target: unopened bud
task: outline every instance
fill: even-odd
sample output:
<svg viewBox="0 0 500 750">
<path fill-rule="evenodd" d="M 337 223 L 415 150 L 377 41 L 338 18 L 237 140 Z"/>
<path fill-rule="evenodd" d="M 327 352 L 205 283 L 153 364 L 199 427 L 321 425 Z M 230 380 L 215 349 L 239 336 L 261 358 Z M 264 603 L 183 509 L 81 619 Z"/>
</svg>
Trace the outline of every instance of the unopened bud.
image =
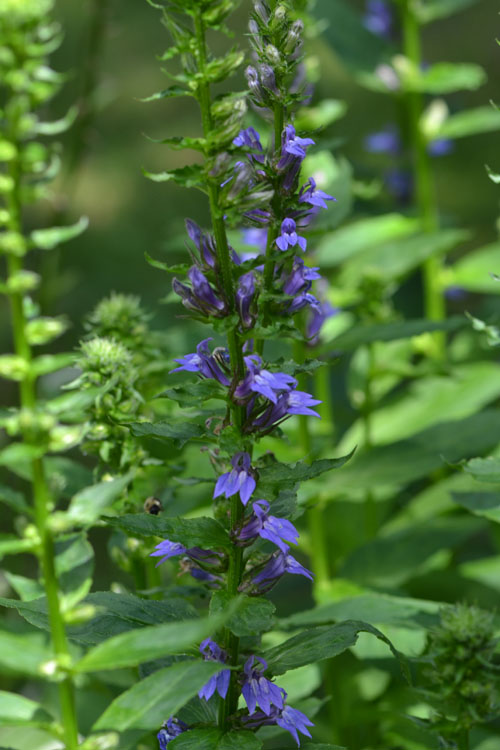
<svg viewBox="0 0 500 750">
<path fill-rule="evenodd" d="M 303 22 L 299 19 L 293 23 L 288 33 L 285 43 L 285 51 L 288 53 L 292 53 L 296 50 L 297 45 L 301 43 L 304 26 Z"/>
<path fill-rule="evenodd" d="M 277 90 L 275 75 L 273 68 L 270 65 L 262 64 L 259 69 L 261 81 L 263 86 L 270 91 L 276 94 L 278 93 L 278 88 Z"/>
<path fill-rule="evenodd" d="M 268 24 L 270 13 L 269 8 L 266 3 L 262 0 L 254 0 L 254 10 L 256 14 L 257 14 L 264 24 Z"/>
<path fill-rule="evenodd" d="M 274 65 L 279 65 L 281 60 L 280 55 L 277 49 L 274 45 L 268 44 L 265 48 L 265 54 L 270 63 Z"/>
</svg>

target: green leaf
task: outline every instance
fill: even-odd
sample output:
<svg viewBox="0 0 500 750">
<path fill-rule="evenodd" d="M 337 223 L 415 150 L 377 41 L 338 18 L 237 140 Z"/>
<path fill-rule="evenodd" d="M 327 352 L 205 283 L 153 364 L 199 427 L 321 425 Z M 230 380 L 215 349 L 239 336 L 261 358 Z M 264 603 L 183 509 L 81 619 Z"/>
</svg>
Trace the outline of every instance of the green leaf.
<svg viewBox="0 0 500 750">
<path fill-rule="evenodd" d="M 186 263 L 178 264 L 171 266 L 163 262 L 154 259 L 145 251 L 145 258 L 149 265 L 160 270 L 165 271 L 169 273 L 178 273 L 182 274 L 187 272 L 190 266 Z"/>
<path fill-rule="evenodd" d="M 9 584 L 19 596 L 22 601 L 30 601 L 38 598 L 44 595 L 44 587 L 36 580 L 12 573 L 6 570 L 4 574 Z"/>
<path fill-rule="evenodd" d="M 21 513 L 25 513 L 29 515 L 33 515 L 33 511 L 26 501 L 22 493 L 4 485 L 0 485 L 0 503 L 3 503 L 16 512 Z"/>
<path fill-rule="evenodd" d="M 190 149 L 205 153 L 207 146 L 207 141 L 203 138 L 197 138 L 176 136 L 166 137 L 167 138 L 156 139 L 148 137 L 148 140 L 157 143 L 169 145 L 172 150 L 179 150 Z"/>
<path fill-rule="evenodd" d="M 75 360 L 75 356 L 74 353 L 61 353 L 59 354 L 51 354 L 41 355 L 32 360 L 30 370 L 33 376 L 38 377 L 42 375 L 48 374 L 73 365 Z"/>
<path fill-rule="evenodd" d="M 68 525 L 79 525 L 90 526 L 98 519 L 103 512 L 109 511 L 114 501 L 121 497 L 125 489 L 132 480 L 134 475 L 132 471 L 127 474 L 110 481 L 105 481 L 82 490 L 73 497 L 71 501 L 65 516 Z"/>
<path fill-rule="evenodd" d="M 188 188 L 195 187 L 203 189 L 204 181 L 204 172 L 202 167 L 198 165 L 190 165 L 166 172 L 152 173 L 143 170 L 144 176 L 155 182 L 166 182 L 173 181 L 182 186 Z"/>
<path fill-rule="evenodd" d="M 18 635 L 4 631 L 0 631 L 0 666 L 16 673 L 30 675 L 40 678 L 42 674 L 41 669 L 42 665 L 51 659 L 51 653 L 40 643 L 40 639 L 29 636 L 28 634 Z"/>
<path fill-rule="evenodd" d="M 479 65 L 468 63 L 448 63 L 444 62 L 431 65 L 427 70 L 419 71 L 417 75 L 413 74 L 405 80 L 407 90 L 431 94 L 445 94 L 463 90 L 476 90 L 486 82 L 486 73 Z"/>
<path fill-rule="evenodd" d="M 23 696 L 7 692 L 2 690 L 0 693 L 0 726 L 5 726 L 20 725 L 32 722 L 49 722 L 53 721 L 53 717 L 36 702 Z"/>
<path fill-rule="evenodd" d="M 94 725 L 93 730 L 117 730 L 121 732 L 131 728 L 149 730 L 158 729 L 166 717 L 176 714 L 204 686 L 211 676 L 220 671 L 220 664 L 215 662 L 187 661 L 178 663 L 155 672 L 136 684 L 130 689 L 120 694 L 108 707 Z"/>
<path fill-rule="evenodd" d="M 171 750 L 217 750 L 219 746 L 219 741 L 222 736 L 221 730 L 214 728 L 196 728 L 183 733 L 169 743 Z"/>
<path fill-rule="evenodd" d="M 34 230 L 30 235 L 31 240 L 36 247 L 43 250 L 51 250 L 63 243 L 71 240 L 77 237 L 87 229 L 89 222 L 88 217 L 81 217 L 79 221 L 72 225 L 64 227 L 54 227 L 43 229 Z"/>
<path fill-rule="evenodd" d="M 259 470 L 259 476 L 258 489 L 262 495 L 276 496 L 276 489 L 281 490 L 317 477 L 334 469 L 338 469 L 345 465 L 354 454 L 354 450 L 346 456 L 333 459 L 322 459 L 316 460 L 311 463 L 301 461 L 291 465 L 278 462 L 275 462 Z"/>
<path fill-rule="evenodd" d="M 496 184 L 500 184 L 500 173 L 494 171 L 487 165 L 485 165 L 485 166 L 489 179 Z"/>
<path fill-rule="evenodd" d="M 5 556 L 33 552 L 36 546 L 36 541 L 32 539 L 27 539 L 19 538 L 13 535 L 0 535 L 0 560 Z"/>
<path fill-rule="evenodd" d="M 478 516 L 486 518 L 500 524 L 500 493 L 490 492 L 452 492 L 452 498 L 457 504 Z"/>
<path fill-rule="evenodd" d="M 321 237 L 315 247 L 315 259 L 322 268 L 327 268 L 336 266 L 353 256 L 369 248 L 414 234 L 418 229 L 418 221 L 396 213 L 392 213 L 381 216 L 358 220 L 334 232 L 328 233 Z"/>
<path fill-rule="evenodd" d="M 223 735 L 217 743 L 216 750 L 260 750 L 262 747 L 262 742 L 253 732 L 244 730 L 233 730 Z"/>
<path fill-rule="evenodd" d="M 500 112 L 489 107 L 478 107 L 454 114 L 448 117 L 433 136 L 437 138 L 448 138 L 455 139 L 486 132 L 495 131 L 500 129 Z"/>
<path fill-rule="evenodd" d="M 37 122 L 35 129 L 36 133 L 49 136 L 58 135 L 65 132 L 73 125 L 77 118 L 79 112 L 78 107 L 72 106 L 64 117 L 52 122 Z"/>
<path fill-rule="evenodd" d="M 469 7 L 479 1 L 477 0 L 426 0 L 426 3 L 416 3 L 414 7 L 415 13 L 421 23 L 429 23 L 439 19 L 446 18 Z"/>
<path fill-rule="evenodd" d="M 169 623 L 149 627 L 145 627 L 118 635 L 98 645 L 75 664 L 76 671 L 84 672 L 115 669 L 136 666 L 142 663 L 173 654 L 185 654 L 223 626 L 234 606 L 224 611 L 219 611 L 216 617 Z"/>
<path fill-rule="evenodd" d="M 185 421 L 181 422 L 167 421 L 169 422 L 158 422 L 154 423 L 146 422 L 132 423 L 130 427 L 132 434 L 136 437 L 152 437 L 165 439 L 173 442 L 176 447 L 182 448 L 185 443 L 205 437 L 205 425 Z"/>
<path fill-rule="evenodd" d="M 342 350 L 346 351 L 355 349 L 362 345 L 378 341 L 391 341 L 408 338 L 437 330 L 454 331 L 466 326 L 467 320 L 462 316 L 454 316 L 442 321 L 431 321 L 427 319 L 405 320 L 393 322 L 373 324 L 357 324 L 333 339 L 327 345 L 320 347 L 319 352 L 337 350 Z"/>
<path fill-rule="evenodd" d="M 468 253 L 454 264 L 451 270 L 451 275 L 452 283 L 465 289 L 474 292 L 496 294 L 500 294 L 500 283 L 492 274 L 500 274 L 500 243 L 496 242 Z"/>
<path fill-rule="evenodd" d="M 238 637 L 252 636 L 260 634 L 271 629 L 273 624 L 273 616 L 276 608 L 273 603 L 266 599 L 259 597 L 245 597 L 242 601 L 236 613 L 229 618 L 226 627 L 230 630 Z M 229 592 L 220 590 L 222 591 L 215 591 L 212 597 L 210 605 L 210 613 L 216 616 L 226 612 L 230 604 L 232 599 Z"/>
<path fill-rule="evenodd" d="M 364 586 L 381 587 L 396 587 L 422 573 L 430 558 L 437 553 L 447 549 L 452 549 L 466 542 L 471 536 L 480 532 L 484 527 L 480 520 L 458 517 L 444 517 L 413 525 L 363 544 L 349 555 L 340 568 L 339 575 Z"/>
<path fill-rule="evenodd" d="M 474 477 L 478 482 L 491 483 L 495 483 L 500 482 L 500 458 L 496 457 L 489 457 L 485 458 L 474 458 L 468 461 L 463 467 L 466 472 Z"/>
<path fill-rule="evenodd" d="M 186 96 L 194 96 L 193 92 L 189 90 L 177 85 L 173 85 L 161 91 L 155 93 L 147 97 L 139 99 L 139 101 L 144 102 L 149 102 L 167 98 Z"/>
<path fill-rule="evenodd" d="M 199 406 L 204 401 L 212 398 L 227 401 L 227 390 L 215 380 L 211 379 L 207 379 L 192 383 L 188 383 L 167 389 L 156 396 L 156 398 L 167 398 L 176 401 L 183 407 L 188 407 Z"/>
<path fill-rule="evenodd" d="M 189 519 L 181 517 L 171 517 L 155 516 L 144 513 L 138 514 L 128 514 L 115 518 L 108 517 L 104 519 L 109 525 L 120 528 L 127 533 L 133 536 L 145 537 L 160 536 L 168 539 L 173 542 L 179 542 L 188 548 L 200 546 L 206 548 L 220 547 L 225 548 L 232 548 L 232 543 L 228 534 L 222 525 L 215 519 L 204 517 Z"/>
<path fill-rule="evenodd" d="M 368 632 L 384 642 L 398 659 L 406 676 L 407 669 L 403 667 L 403 660 L 392 644 L 379 630 L 366 623 L 358 621 L 347 621 L 334 625 L 321 626 L 306 630 L 285 641 L 280 645 L 265 652 L 264 657 L 268 663 L 268 668 L 273 675 L 278 675 L 293 669 L 318 661 L 336 656 L 356 644 L 359 632 Z"/>
</svg>

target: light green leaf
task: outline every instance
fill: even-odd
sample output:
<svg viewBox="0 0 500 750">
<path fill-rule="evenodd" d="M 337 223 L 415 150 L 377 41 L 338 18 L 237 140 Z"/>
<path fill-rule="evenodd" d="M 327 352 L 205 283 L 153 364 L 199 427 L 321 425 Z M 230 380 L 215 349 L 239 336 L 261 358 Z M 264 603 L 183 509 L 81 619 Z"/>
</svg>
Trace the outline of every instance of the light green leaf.
<svg viewBox="0 0 500 750">
<path fill-rule="evenodd" d="M 38 122 L 35 128 L 35 132 L 41 135 L 47 135 L 49 136 L 61 134 L 68 130 L 76 120 L 78 116 L 78 107 L 72 106 L 64 117 L 52 122 Z"/>
<path fill-rule="evenodd" d="M 9 584 L 19 596 L 22 601 L 30 601 L 38 598 L 44 595 L 44 587 L 36 580 L 5 571 L 4 574 Z"/>
<path fill-rule="evenodd" d="M 130 471 L 128 474 L 110 481 L 105 481 L 82 490 L 73 497 L 71 501 L 65 517 L 69 526 L 74 524 L 88 526 L 93 524 L 100 516 L 104 511 L 109 511 L 114 502 L 123 495 L 124 490 L 133 479 L 134 473 Z"/>
<path fill-rule="evenodd" d="M 139 99 L 139 101 L 144 102 L 149 102 L 167 98 L 186 96 L 194 96 L 193 92 L 189 90 L 177 85 L 173 85 L 161 91 L 155 93 L 147 97 Z"/>
<path fill-rule="evenodd" d="M 206 432 L 204 425 L 185 421 L 181 422 L 175 422 L 169 421 L 152 423 L 146 422 L 132 423 L 130 427 L 132 434 L 137 437 L 149 437 L 162 438 L 173 442 L 177 447 L 181 448 L 186 442 L 202 438 Z"/>
<path fill-rule="evenodd" d="M 463 467 L 466 472 L 474 477 L 478 482 L 491 483 L 495 483 L 500 482 L 500 457 L 488 457 L 486 458 L 474 458 L 468 461 Z"/>
<path fill-rule="evenodd" d="M 259 470 L 258 492 L 264 497 L 272 499 L 282 490 L 318 477 L 332 470 L 341 468 L 352 458 L 354 451 L 347 455 L 339 458 L 329 459 L 321 459 L 308 463 L 301 461 L 294 464 L 285 464 L 276 461 L 265 467 Z"/>
<path fill-rule="evenodd" d="M 462 90 L 476 90 L 486 82 L 486 72 L 478 65 L 470 63 L 450 63 L 444 62 L 432 65 L 425 70 L 419 71 L 417 75 L 413 74 L 405 80 L 407 90 L 431 94 L 447 94 Z"/>
<path fill-rule="evenodd" d="M 104 518 L 109 525 L 119 527 L 130 535 L 143 537 L 160 536 L 168 539 L 173 542 L 179 542 L 189 548 L 200 546 L 206 548 L 220 547 L 227 548 L 232 546 L 228 533 L 217 520 L 206 517 L 190 519 L 179 517 L 163 517 L 143 513 L 139 514 L 128 514 L 115 518 Z"/>
<path fill-rule="evenodd" d="M 421 23 L 429 23 L 439 19 L 446 18 L 471 6 L 477 3 L 479 0 L 425 0 L 425 2 L 419 2 L 414 4 L 415 13 Z"/>
<path fill-rule="evenodd" d="M 34 230 L 30 235 L 31 240 L 37 248 L 45 250 L 52 250 L 60 244 L 71 240 L 77 237 L 87 229 L 89 222 L 88 217 L 81 217 L 78 222 L 72 225 L 64 227 L 54 227 L 43 229 Z"/>
<path fill-rule="evenodd" d="M 19 538 L 13 535 L 0 535 L 0 560 L 5 556 L 33 552 L 36 546 L 35 540 Z"/>
<path fill-rule="evenodd" d="M 40 639 L 27 634 L 19 635 L 4 631 L 0 631 L 0 666 L 8 669 L 16 673 L 29 675 L 37 677 L 41 677 L 41 666 L 51 659 L 51 654 L 41 643 Z"/>
<path fill-rule="evenodd" d="M 433 136 L 437 138 L 448 138 L 455 139 L 500 129 L 500 112 L 489 107 L 478 107 L 454 114 L 448 117 Z"/>
<path fill-rule="evenodd" d="M 53 717 L 36 702 L 23 696 L 7 692 L 2 690 L 0 693 L 0 726 L 5 726 L 20 725 L 33 722 L 37 723 L 42 722 L 49 722 L 53 721 Z"/>
<path fill-rule="evenodd" d="M 455 263 L 451 270 L 451 275 L 452 283 L 472 292 L 500 294 L 500 282 L 491 275 L 500 273 L 500 243 L 496 242 L 473 251 L 469 253 Z"/>
<path fill-rule="evenodd" d="M 488 165 L 485 165 L 485 166 L 489 179 L 496 184 L 500 184 L 500 173 L 493 171 Z"/>
<path fill-rule="evenodd" d="M 57 539 L 55 550 L 55 567 L 61 591 L 61 607 L 63 611 L 67 612 L 78 603 L 89 593 L 92 583 L 92 577 L 94 569 L 94 551 L 84 532 Z"/>
<path fill-rule="evenodd" d="M 200 661 L 180 662 L 155 672 L 118 696 L 108 707 L 94 725 L 93 730 L 118 730 L 122 732 L 132 728 L 148 730 L 157 730 L 168 716 L 175 715 L 204 686 L 211 676 L 220 671 L 220 663 Z"/>
<path fill-rule="evenodd" d="M 143 170 L 144 176 L 155 182 L 166 182 L 173 181 L 182 186 L 188 188 L 195 187 L 203 189 L 204 183 L 202 166 L 197 165 L 190 165 L 166 172 L 152 173 Z"/>
</svg>

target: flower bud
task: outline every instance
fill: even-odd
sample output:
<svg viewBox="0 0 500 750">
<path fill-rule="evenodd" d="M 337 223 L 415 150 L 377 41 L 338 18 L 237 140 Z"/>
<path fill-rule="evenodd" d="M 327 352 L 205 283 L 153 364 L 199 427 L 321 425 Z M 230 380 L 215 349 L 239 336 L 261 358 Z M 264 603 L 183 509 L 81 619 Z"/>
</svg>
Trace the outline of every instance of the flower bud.
<svg viewBox="0 0 500 750">
<path fill-rule="evenodd" d="M 269 21 L 270 12 L 266 2 L 263 0 L 254 0 L 254 10 L 264 24 L 268 25 L 267 24 Z"/>
<path fill-rule="evenodd" d="M 268 44 L 265 48 L 265 54 L 267 58 L 272 65 L 279 65 L 281 61 L 280 55 L 276 47 L 272 44 Z"/>
<path fill-rule="evenodd" d="M 300 44 L 302 40 L 302 36 L 304 28 L 303 22 L 299 19 L 293 23 L 288 33 L 285 43 L 285 51 L 290 54 L 294 52 L 298 44 Z"/>
<path fill-rule="evenodd" d="M 276 80 L 274 71 L 271 66 L 266 64 L 262 64 L 259 68 L 260 78 L 263 86 L 274 94 L 278 94 L 279 93 L 278 89 L 276 85 Z"/>
</svg>

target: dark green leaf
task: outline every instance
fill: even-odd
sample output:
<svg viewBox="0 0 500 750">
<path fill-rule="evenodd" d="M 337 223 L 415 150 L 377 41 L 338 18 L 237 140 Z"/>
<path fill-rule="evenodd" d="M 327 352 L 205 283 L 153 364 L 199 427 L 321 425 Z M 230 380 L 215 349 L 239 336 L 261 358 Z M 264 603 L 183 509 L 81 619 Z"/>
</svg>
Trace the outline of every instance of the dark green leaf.
<svg viewBox="0 0 500 750">
<path fill-rule="evenodd" d="M 232 545 L 227 532 L 217 520 L 206 517 L 190 519 L 179 517 L 163 517 L 141 513 L 139 514 L 128 514 L 115 518 L 105 518 L 106 522 L 111 525 L 120 528 L 130 535 L 144 537 L 161 536 L 173 542 L 179 542 L 189 548 L 200 546 L 206 548 L 220 547 L 229 549 Z"/>
<path fill-rule="evenodd" d="M 274 496 L 276 488 L 282 489 L 315 478 L 334 469 L 338 469 L 345 465 L 353 455 L 354 449 L 351 453 L 340 458 L 330 459 L 321 459 L 308 463 L 302 461 L 292 465 L 276 462 L 259 470 L 259 477 L 258 490 L 264 495 L 268 493 Z"/>
<path fill-rule="evenodd" d="M 229 620 L 226 625 L 236 636 L 240 637 L 256 635 L 271 629 L 273 622 L 273 616 L 276 608 L 273 603 L 266 599 L 258 597 L 245 597 L 241 603 L 237 611 Z M 215 591 L 212 597 L 210 605 L 210 613 L 215 616 L 224 613 L 230 605 L 231 601 L 231 597 L 227 591 Z"/>
<path fill-rule="evenodd" d="M 211 379 L 207 379 L 192 383 L 188 383 L 170 388 L 159 394 L 156 398 L 168 398 L 177 401 L 181 406 L 186 407 L 199 406 L 204 401 L 213 398 L 225 401 L 227 400 L 227 389 L 225 389 L 215 380 Z"/>
<path fill-rule="evenodd" d="M 500 458 L 496 457 L 488 457 L 486 458 L 474 458 L 470 460 L 464 465 L 464 469 L 467 473 L 472 475 L 478 482 L 491 483 L 495 483 L 500 482 Z"/>
<path fill-rule="evenodd" d="M 0 485 L 0 503 L 3 503 L 11 508 L 16 512 L 21 513 L 25 513 L 31 516 L 33 512 L 32 510 L 26 501 L 22 493 L 4 485 Z"/>
<path fill-rule="evenodd" d="M 178 273 L 182 274 L 186 273 L 189 269 L 189 264 L 178 264 L 171 266 L 167 264 L 160 261 L 153 259 L 146 251 L 145 257 L 149 265 L 160 270 L 165 271 L 169 273 Z"/>
<path fill-rule="evenodd" d="M 272 674 L 277 675 L 299 667 L 325 659 L 334 657 L 355 645 L 359 632 L 368 632 L 387 644 L 402 666 L 405 676 L 407 671 L 404 667 L 400 656 L 390 641 L 377 629 L 366 623 L 358 621 L 347 621 L 335 625 L 323 626 L 308 629 L 292 637 L 276 647 L 265 652 L 264 657 L 268 663 L 268 667 Z"/>
<path fill-rule="evenodd" d="M 74 606 L 90 592 L 94 567 L 94 555 L 93 548 L 88 541 L 85 534 L 81 533 L 58 539 L 55 548 L 55 566 L 62 595 L 61 599 L 63 608 L 67 610 Z"/>
<path fill-rule="evenodd" d="M 157 730 L 166 718 L 177 713 L 203 686 L 220 668 L 220 663 L 200 661 L 181 662 L 157 671 L 118 696 L 109 706 L 95 724 L 92 730 L 117 730 L 121 732 L 130 728 L 149 730 Z"/>
<path fill-rule="evenodd" d="M 500 493 L 486 492 L 451 492 L 454 501 L 474 514 L 488 519 L 500 524 Z"/>
<path fill-rule="evenodd" d="M 201 424 L 191 423 L 186 421 L 180 422 L 168 421 L 170 422 L 159 422 L 155 423 L 145 422 L 132 423 L 130 427 L 132 434 L 136 437 L 151 437 L 160 438 L 171 441 L 180 448 L 188 441 L 199 439 L 205 436 L 205 427 Z"/>
<path fill-rule="evenodd" d="M 128 474 L 110 481 L 105 481 L 82 490 L 73 497 L 70 503 L 67 513 L 65 517 L 69 525 L 83 525 L 88 526 L 93 524 L 103 512 L 109 511 L 114 502 L 121 497 L 128 484 L 132 481 L 134 474 L 130 471 Z"/>
<path fill-rule="evenodd" d="M 262 747 L 262 742 L 252 731 L 238 730 L 233 730 L 223 735 L 217 743 L 216 750 L 260 750 Z"/>
<path fill-rule="evenodd" d="M 169 743 L 171 750 L 217 750 L 218 746 L 218 742 L 221 738 L 222 734 L 221 730 L 214 728 L 198 729 L 196 728 L 183 733 Z"/>
</svg>

